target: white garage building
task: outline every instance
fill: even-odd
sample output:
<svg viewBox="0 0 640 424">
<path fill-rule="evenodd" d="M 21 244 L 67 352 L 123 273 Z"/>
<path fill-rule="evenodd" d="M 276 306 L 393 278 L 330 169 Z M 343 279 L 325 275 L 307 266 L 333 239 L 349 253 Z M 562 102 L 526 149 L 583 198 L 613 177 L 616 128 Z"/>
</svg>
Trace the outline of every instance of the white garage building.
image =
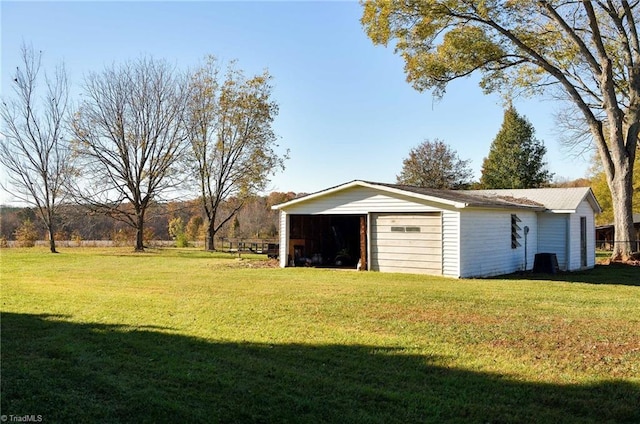
<svg viewBox="0 0 640 424">
<path fill-rule="evenodd" d="M 591 268 L 595 265 L 595 214 L 601 210 L 590 188 L 556 188 L 513 190 L 460 191 L 438 190 L 357 180 L 273 206 L 280 211 L 280 263 L 281 267 L 306 265 L 351 267 L 377 271 L 433 274 L 459 278 L 491 276 L 532 269 L 536 252 L 556 254 L 559 269 L 570 271 Z"/>
</svg>

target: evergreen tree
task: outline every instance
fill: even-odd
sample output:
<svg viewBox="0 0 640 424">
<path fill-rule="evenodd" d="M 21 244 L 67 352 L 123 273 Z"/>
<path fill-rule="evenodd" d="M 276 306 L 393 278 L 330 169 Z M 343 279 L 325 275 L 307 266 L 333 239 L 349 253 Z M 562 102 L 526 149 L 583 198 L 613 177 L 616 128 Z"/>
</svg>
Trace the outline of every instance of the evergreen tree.
<svg viewBox="0 0 640 424">
<path fill-rule="evenodd" d="M 482 174 L 480 182 L 481 187 L 487 189 L 516 188 L 536 188 L 548 185 L 553 175 L 547 170 L 544 158 L 546 148 L 541 141 L 534 138 L 534 128 L 526 118 L 518 114 L 514 107 L 510 106 L 505 112 L 502 126 L 492 143 L 489 154 L 483 161 Z"/>
</svg>

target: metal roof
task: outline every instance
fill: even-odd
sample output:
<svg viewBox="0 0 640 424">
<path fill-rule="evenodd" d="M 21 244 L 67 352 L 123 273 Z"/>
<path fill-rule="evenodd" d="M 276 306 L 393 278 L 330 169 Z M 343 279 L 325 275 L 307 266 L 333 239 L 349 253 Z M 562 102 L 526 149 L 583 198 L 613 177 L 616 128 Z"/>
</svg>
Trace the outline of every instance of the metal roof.
<svg viewBox="0 0 640 424">
<path fill-rule="evenodd" d="M 486 207 L 511 208 L 544 209 L 544 205 L 526 198 L 518 198 L 508 195 L 492 195 L 459 190 L 443 190 L 403 185 L 380 183 L 368 182 L 369 184 L 392 188 L 403 191 L 413 193 L 424 195 L 435 198 L 447 200 L 460 204 L 464 204 L 464 207 Z"/>
<path fill-rule="evenodd" d="M 511 196 L 515 198 L 525 198 L 545 206 L 548 210 L 559 212 L 574 212 L 582 201 L 586 198 L 593 208 L 597 213 L 601 212 L 601 208 L 589 187 L 573 187 L 569 188 L 548 188 L 526 189 L 504 189 L 482 190 L 466 190 L 465 192 L 473 195 L 477 194 L 487 196 Z"/>
<path fill-rule="evenodd" d="M 354 187 L 366 187 L 397 194 L 449 205 L 458 208 L 474 207 L 481 208 L 527 209 L 537 211 L 542 211 L 548 208 L 545 204 L 529 197 L 515 195 L 507 193 L 481 193 L 477 191 L 443 190 L 403 185 L 382 183 L 359 180 L 355 180 L 350 182 L 291 200 L 282 204 L 274 205 L 271 209 L 281 209 L 347 189 Z"/>
</svg>

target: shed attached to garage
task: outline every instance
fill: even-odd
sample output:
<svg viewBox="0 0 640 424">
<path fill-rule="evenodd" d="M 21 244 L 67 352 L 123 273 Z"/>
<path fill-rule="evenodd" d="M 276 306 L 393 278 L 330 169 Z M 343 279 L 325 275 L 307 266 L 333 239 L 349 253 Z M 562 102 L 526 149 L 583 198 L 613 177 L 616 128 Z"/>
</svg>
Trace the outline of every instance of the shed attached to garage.
<svg viewBox="0 0 640 424">
<path fill-rule="evenodd" d="M 274 206 L 280 213 L 280 266 L 328 266 L 351 267 L 377 271 L 419 273 L 457 277 L 483 277 L 509 273 L 533 268 L 535 253 L 556 253 L 560 270 L 573 270 L 593 267 L 595 263 L 595 238 L 594 215 L 601 210 L 590 188 L 539 189 L 508 191 L 462 191 L 438 190 L 356 180 Z"/>
</svg>

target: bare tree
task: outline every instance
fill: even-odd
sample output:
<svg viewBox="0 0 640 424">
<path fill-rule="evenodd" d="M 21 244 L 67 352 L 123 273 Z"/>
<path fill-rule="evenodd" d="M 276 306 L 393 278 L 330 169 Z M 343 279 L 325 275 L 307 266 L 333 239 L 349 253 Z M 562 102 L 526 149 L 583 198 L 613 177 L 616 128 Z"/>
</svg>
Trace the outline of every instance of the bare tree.
<svg viewBox="0 0 640 424">
<path fill-rule="evenodd" d="M 187 147 L 184 115 L 188 95 L 186 79 L 166 62 L 149 58 L 142 59 L 107 68 L 101 73 L 92 73 L 86 78 L 84 88 L 84 100 L 73 121 L 74 147 L 80 161 L 82 182 L 74 187 L 81 202 L 98 212 L 106 214 L 132 227 L 136 231 L 135 250 L 143 250 L 145 215 L 154 201 L 161 195 L 177 188 L 180 181 L 179 160 Z"/>
<path fill-rule="evenodd" d="M 192 148 L 192 158 L 197 167 L 197 179 L 206 220 L 206 250 L 214 250 L 214 239 L 217 232 L 245 203 L 247 199 L 266 188 L 269 176 L 279 168 L 283 169 L 286 155 L 280 156 L 275 152 L 276 138 L 271 125 L 278 111 L 277 105 L 271 98 L 270 76 L 268 72 L 248 78 L 231 64 L 223 76 L 215 59 L 210 57 L 205 65 L 193 75 L 191 83 L 190 120 L 190 140 Z M 221 208 L 225 201 L 230 208 Z"/>
<path fill-rule="evenodd" d="M 22 67 L 17 67 L 13 83 L 14 97 L 2 102 L 0 113 L 2 124 L 0 146 L 0 162 L 6 169 L 8 176 L 8 186 L 1 187 L 19 200 L 34 207 L 48 230 L 51 253 L 57 253 L 54 234 L 56 230 L 57 210 L 65 198 L 64 192 L 65 180 L 70 176 L 70 151 L 66 143 L 64 129 L 68 111 L 68 81 L 64 65 L 57 67 L 53 77 L 49 78 L 41 69 L 42 52 L 35 52 L 32 47 L 22 46 L 21 53 Z M 43 90 L 37 85 L 44 79 Z"/>
</svg>

